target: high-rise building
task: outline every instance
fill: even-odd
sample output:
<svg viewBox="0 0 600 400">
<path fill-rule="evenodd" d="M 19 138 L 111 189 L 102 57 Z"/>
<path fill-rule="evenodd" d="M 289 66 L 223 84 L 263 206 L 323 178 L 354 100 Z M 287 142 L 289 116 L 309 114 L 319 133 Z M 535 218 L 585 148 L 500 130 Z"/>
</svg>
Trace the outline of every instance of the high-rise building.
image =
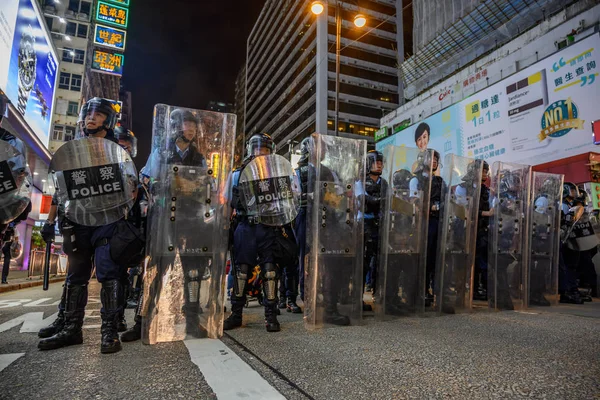
<svg viewBox="0 0 600 400">
<path fill-rule="evenodd" d="M 54 110 L 52 117 L 52 127 L 48 149 L 53 153 L 63 144 L 75 137 L 77 120 L 82 101 L 82 90 L 86 74 L 86 59 L 90 39 L 93 35 L 91 21 L 94 2 L 86 0 L 73 0 L 60 2 L 52 0 L 38 0 L 44 15 L 46 23 L 51 33 L 54 44 L 59 52 L 59 77 Z"/>
<path fill-rule="evenodd" d="M 119 97 L 122 105 L 121 112 L 121 117 L 119 121 L 119 124 L 124 127 L 131 130 L 132 128 L 132 96 L 131 92 L 122 89 Z"/>
<path fill-rule="evenodd" d="M 341 17 L 341 40 L 339 90 L 339 125 L 337 133 L 341 136 L 366 139 L 372 142 L 381 117 L 398 106 L 399 77 L 397 68 L 399 53 L 398 38 L 403 39 L 396 29 L 402 14 L 402 0 L 321 1 L 325 10 L 319 15 L 312 14 L 310 0 L 267 0 L 247 41 L 246 78 L 244 132 L 248 135 L 257 132 L 269 132 L 283 153 L 288 150 L 287 143 L 300 140 L 314 132 L 335 134 L 336 62 L 336 10 L 338 6 Z M 354 20 L 359 13 L 366 18 L 366 25 L 361 28 L 355 27 Z"/>
<path fill-rule="evenodd" d="M 243 158 L 244 146 L 245 141 L 244 126 L 245 104 L 245 94 L 246 72 L 245 64 L 240 70 L 237 76 L 235 84 L 235 95 L 234 112 L 237 117 L 235 152 L 236 157 Z"/>
</svg>

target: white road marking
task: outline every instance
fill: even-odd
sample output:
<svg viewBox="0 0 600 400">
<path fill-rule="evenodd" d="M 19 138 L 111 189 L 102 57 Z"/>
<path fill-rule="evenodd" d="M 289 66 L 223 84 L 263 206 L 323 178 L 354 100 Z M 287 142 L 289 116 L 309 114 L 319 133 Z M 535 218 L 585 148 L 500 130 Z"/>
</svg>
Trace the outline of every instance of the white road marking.
<svg viewBox="0 0 600 400">
<path fill-rule="evenodd" d="M 26 353 L 15 353 L 11 354 L 0 354 L 0 371 L 1 371 L 7 367 L 13 362 L 24 355 Z"/>
<path fill-rule="evenodd" d="M 220 400 L 240 399 L 249 400 L 285 400 L 284 396 L 273 387 L 220 340 L 212 339 L 195 339 L 184 341 L 193 363 L 197 365 L 207 382 Z"/>
<path fill-rule="evenodd" d="M 44 313 L 42 312 L 30 312 L 32 313 L 27 313 L 8 321 L 0 325 L 0 333 L 6 331 L 22 324 L 20 331 L 20 333 L 36 333 L 42 328 L 47 326 L 51 323 L 56 319 L 58 313 L 55 313 L 44 319 L 43 317 Z"/>
<path fill-rule="evenodd" d="M 23 305 L 25 307 L 34 307 L 43 305 L 40 303 L 43 303 L 49 300 L 51 300 L 51 298 L 43 298 L 39 299 Z M 42 306 L 48 306 L 52 304 L 50 304 L 46 304 Z"/>
</svg>

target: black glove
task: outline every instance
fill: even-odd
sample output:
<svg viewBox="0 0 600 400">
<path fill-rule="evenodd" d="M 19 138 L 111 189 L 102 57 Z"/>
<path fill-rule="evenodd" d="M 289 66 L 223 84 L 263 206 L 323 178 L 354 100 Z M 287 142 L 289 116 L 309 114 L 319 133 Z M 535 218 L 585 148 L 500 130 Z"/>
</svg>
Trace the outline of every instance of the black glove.
<svg viewBox="0 0 600 400">
<path fill-rule="evenodd" d="M 43 239 L 46 243 L 50 243 L 55 241 L 55 224 L 53 223 L 46 222 L 42 228 L 40 232 Z"/>
</svg>

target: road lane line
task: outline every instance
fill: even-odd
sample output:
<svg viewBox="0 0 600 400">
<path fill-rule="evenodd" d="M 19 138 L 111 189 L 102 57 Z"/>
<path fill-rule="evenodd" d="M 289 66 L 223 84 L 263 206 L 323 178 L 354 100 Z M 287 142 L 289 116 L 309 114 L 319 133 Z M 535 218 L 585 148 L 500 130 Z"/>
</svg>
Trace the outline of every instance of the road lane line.
<svg viewBox="0 0 600 400">
<path fill-rule="evenodd" d="M 15 353 L 11 354 L 0 354 L 0 371 L 1 371 L 7 367 L 13 362 L 24 355 L 26 353 Z"/>
<path fill-rule="evenodd" d="M 184 341 L 193 363 L 197 365 L 209 385 L 219 400 L 285 400 L 284 396 L 273 387 L 245 362 L 232 350 L 219 340 L 213 339 L 195 339 Z"/>
</svg>

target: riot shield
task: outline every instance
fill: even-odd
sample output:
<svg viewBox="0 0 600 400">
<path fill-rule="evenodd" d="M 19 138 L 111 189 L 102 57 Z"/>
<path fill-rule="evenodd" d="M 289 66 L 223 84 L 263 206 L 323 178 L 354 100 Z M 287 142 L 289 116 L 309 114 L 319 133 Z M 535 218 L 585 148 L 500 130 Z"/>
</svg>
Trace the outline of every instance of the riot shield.
<svg viewBox="0 0 600 400">
<path fill-rule="evenodd" d="M 488 295 L 489 307 L 496 310 L 505 310 L 522 309 L 526 304 L 526 287 L 528 237 L 529 233 L 527 220 L 529 212 L 531 167 L 525 165 L 499 162 L 495 162 L 492 167 L 491 180 L 491 196 L 493 207 L 493 213 L 490 219 L 488 267 Z"/>
<path fill-rule="evenodd" d="M 49 175 L 53 178 L 60 203 L 65 206 L 65 216 L 71 221 L 81 225 L 92 226 L 100 226 L 109 224 L 125 217 L 135 201 L 138 175 L 134 164 L 129 154 L 117 144 L 109 140 L 98 138 L 88 138 L 68 142 L 59 148 L 52 158 L 49 169 Z"/>
<path fill-rule="evenodd" d="M 238 181 L 243 193 L 248 216 L 257 218 L 257 221 L 263 224 L 273 226 L 283 226 L 293 221 L 297 215 L 299 207 L 300 187 L 297 177 L 290 162 L 285 158 L 279 155 L 265 155 L 254 158 L 243 170 Z"/>
<path fill-rule="evenodd" d="M 384 151 L 384 165 L 382 177 L 388 181 L 390 189 L 383 203 L 382 219 L 380 225 L 380 262 L 374 302 L 374 311 L 378 318 L 413 314 L 424 310 L 427 284 L 425 279 L 431 179 L 431 165 L 415 190 L 411 191 L 410 182 L 414 177 L 412 172 L 415 165 L 419 164 L 418 159 L 424 155 L 416 148 L 389 146 Z M 433 153 L 432 149 L 427 151 Z"/>
<path fill-rule="evenodd" d="M 451 313 L 462 312 L 471 310 L 472 304 L 473 273 L 475 258 L 478 213 L 481 188 L 483 161 L 449 154 L 445 157 L 443 176 L 446 185 L 442 195 L 440 215 L 440 233 L 438 245 L 435 280 L 435 294 L 436 302 L 435 307 L 438 312 Z"/>
<path fill-rule="evenodd" d="M 357 184 L 365 185 L 365 171 L 366 141 L 317 134 L 313 134 L 309 162 L 307 225 L 307 261 L 305 265 L 305 325 L 309 330 L 327 323 L 342 325 L 361 323 L 362 317 L 363 277 L 363 223 L 359 216 L 364 211 L 364 207 L 358 200 L 355 191 Z"/>
<path fill-rule="evenodd" d="M 561 207 L 563 183 L 563 175 L 538 172 L 532 172 L 532 179 L 529 230 L 531 234 L 529 244 L 528 259 L 528 293 L 527 306 L 544 305 L 557 305 L 559 300 L 558 293 L 558 279 Z"/>
<path fill-rule="evenodd" d="M 224 306 L 223 297 L 229 218 L 229 208 L 225 197 L 227 177 L 232 168 L 235 133 L 235 115 L 180 108 L 166 105 L 157 105 L 154 112 L 153 131 L 152 167 L 155 180 L 152 186 L 153 205 L 148 217 L 148 227 L 146 268 L 144 286 L 142 338 L 146 344 L 182 340 L 188 337 L 204 337 L 217 338 L 222 335 Z"/>
<path fill-rule="evenodd" d="M 19 216 L 25 209 L 30 201 L 31 188 L 30 175 L 25 158 L 15 147 L 3 140 L 0 140 L 0 224 L 7 224 Z"/>
</svg>

